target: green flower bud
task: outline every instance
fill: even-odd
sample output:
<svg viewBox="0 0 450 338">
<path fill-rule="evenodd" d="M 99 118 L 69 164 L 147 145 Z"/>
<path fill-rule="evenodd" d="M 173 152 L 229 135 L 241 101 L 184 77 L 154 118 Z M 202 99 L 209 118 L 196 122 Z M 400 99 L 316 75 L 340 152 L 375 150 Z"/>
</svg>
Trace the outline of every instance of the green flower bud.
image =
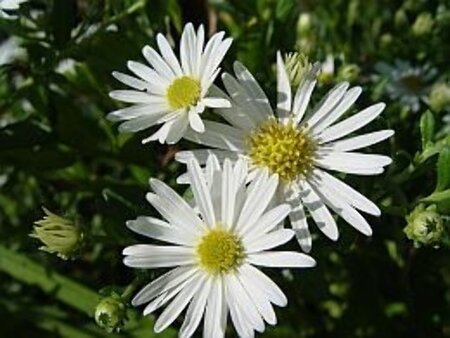
<svg viewBox="0 0 450 338">
<path fill-rule="evenodd" d="M 95 319 L 97 324 L 109 332 L 119 331 L 123 325 L 126 318 L 126 306 L 120 296 L 116 294 L 112 294 L 111 296 L 103 298 L 98 304 L 95 310 Z"/>
<path fill-rule="evenodd" d="M 409 239 L 414 241 L 415 245 L 430 245 L 437 246 L 444 236 L 444 223 L 442 217 L 436 211 L 435 206 L 431 206 L 425 209 L 424 205 L 419 205 L 406 217 L 407 225 L 404 229 L 405 234 Z"/>
<path fill-rule="evenodd" d="M 450 107 L 450 85 L 447 83 L 436 83 L 432 88 L 429 97 L 429 104 L 433 111 L 438 112 L 442 111 L 443 109 L 448 108 Z"/>
<path fill-rule="evenodd" d="M 312 65 L 304 54 L 300 53 L 290 53 L 285 56 L 285 64 L 287 73 L 289 77 L 290 82 L 293 87 L 298 87 L 304 78 L 307 72 L 311 71 Z"/>
<path fill-rule="evenodd" d="M 395 25 L 398 28 L 400 28 L 408 24 L 408 19 L 406 14 L 404 10 L 400 9 L 396 11 L 394 19 Z"/>
<path fill-rule="evenodd" d="M 333 79 L 334 75 L 335 68 L 334 65 L 334 59 L 333 55 L 329 54 L 330 55 L 327 55 L 326 59 L 322 64 L 321 71 L 318 77 L 318 80 L 320 84 L 324 84 L 331 83 Z"/>
<path fill-rule="evenodd" d="M 310 31 L 312 27 L 312 23 L 311 14 L 309 13 L 301 13 L 299 17 L 297 23 L 297 35 L 300 36 L 304 34 L 306 34 Z"/>
<path fill-rule="evenodd" d="M 353 81 L 358 78 L 358 77 L 360 73 L 360 68 L 355 64 L 349 64 L 341 67 L 338 72 L 337 77 L 339 81 Z"/>
<path fill-rule="evenodd" d="M 433 28 L 434 22 L 433 18 L 431 14 L 426 12 L 424 12 L 419 14 L 419 15 L 416 19 L 412 27 L 412 31 L 415 36 L 423 36 L 429 34 Z"/>
<path fill-rule="evenodd" d="M 80 247 L 83 239 L 83 234 L 79 226 L 70 221 L 51 212 L 45 208 L 43 208 L 46 215 L 43 219 L 35 222 L 34 231 L 30 235 L 31 237 L 39 239 L 44 245 L 38 249 L 51 253 L 55 253 L 59 258 L 66 259 L 73 257 Z"/>
<path fill-rule="evenodd" d="M 382 35 L 381 34 L 380 41 L 380 45 L 382 48 L 386 48 L 390 47 L 393 41 L 393 36 L 391 34 L 387 33 L 386 33 Z"/>
</svg>

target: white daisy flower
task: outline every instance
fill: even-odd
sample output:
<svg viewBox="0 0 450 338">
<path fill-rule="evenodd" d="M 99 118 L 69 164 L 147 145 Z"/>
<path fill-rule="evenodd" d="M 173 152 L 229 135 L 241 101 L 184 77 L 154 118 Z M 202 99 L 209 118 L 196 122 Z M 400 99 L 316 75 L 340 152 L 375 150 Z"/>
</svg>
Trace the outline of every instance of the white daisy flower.
<svg viewBox="0 0 450 338">
<path fill-rule="evenodd" d="M 350 88 L 347 82 L 338 84 L 306 115 L 308 106 L 315 84 L 320 65 L 315 64 L 299 86 L 297 92 L 293 95 L 281 56 L 277 54 L 278 92 L 277 115 L 276 118 L 264 92 L 249 71 L 237 61 L 234 66 L 236 78 L 228 74 L 223 74 L 223 81 L 232 102 L 232 108 L 215 110 L 231 125 L 205 120 L 206 130 L 203 134 L 189 132 L 185 138 L 212 148 L 208 149 L 178 152 L 176 159 L 180 162 L 186 162 L 192 158 L 197 158 L 203 164 L 209 154 L 215 154 L 219 159 L 230 158 L 235 159 L 243 157 L 250 162 L 253 175 L 257 175 L 260 170 L 268 169 L 271 173 L 279 174 L 280 184 L 277 196 L 279 202 L 289 202 L 292 206 L 290 221 L 302 249 L 307 252 L 311 249 L 312 241 L 305 214 L 305 207 L 321 231 L 330 239 L 337 240 L 339 235 L 336 222 L 329 210 L 330 207 L 347 222 L 359 231 L 368 236 L 372 234 L 371 227 L 356 209 L 372 215 L 380 215 L 380 210 L 375 204 L 346 184 L 328 173 L 327 170 L 359 175 L 373 175 L 383 173 L 384 167 L 392 162 L 388 156 L 366 154 L 354 151 L 379 142 L 393 135 L 393 130 L 383 130 L 358 136 L 348 136 L 353 132 L 363 127 L 380 115 L 385 106 L 384 102 L 375 104 L 344 120 L 336 123 L 353 104 L 361 93 L 361 87 Z M 179 183 L 186 181 L 186 177 L 179 177 Z M 228 95 L 215 88 L 224 98 Z"/>
<path fill-rule="evenodd" d="M 276 324 L 276 316 L 272 305 L 286 306 L 287 298 L 275 283 L 255 266 L 272 267 L 311 267 L 315 265 L 314 259 L 307 255 L 295 252 L 269 250 L 290 240 L 296 234 L 291 230 L 276 227 L 290 213 L 290 206 L 286 203 L 268 209 L 279 180 L 276 175 L 269 175 L 268 171 L 261 171 L 250 185 L 246 186 L 247 166 L 246 161 L 240 160 L 233 166 L 230 160 L 224 160 L 223 170 L 216 157 L 210 157 L 207 161 L 205 176 L 196 160 L 188 160 L 188 172 L 194 197 L 195 209 L 164 183 L 155 179 L 149 180 L 154 193 L 147 193 L 147 199 L 166 220 L 149 217 L 140 217 L 126 223 L 130 229 L 142 235 L 172 244 L 168 245 L 140 244 L 127 247 L 123 252 L 125 265 L 135 268 L 174 268 L 144 287 L 132 300 L 134 306 L 148 303 L 144 310 L 144 315 L 148 315 L 164 305 L 168 304 L 155 323 L 154 330 L 160 332 L 166 328 L 188 307 L 179 333 L 179 337 L 192 337 L 203 317 L 203 337 L 224 338 L 228 312 L 239 337 L 254 337 L 254 331 L 264 332 L 266 322 L 271 325 Z"/>
<path fill-rule="evenodd" d="M 150 46 L 145 46 L 142 51 L 143 55 L 151 67 L 134 61 L 128 61 L 128 69 L 136 76 L 132 76 L 118 72 L 113 72 L 114 77 L 133 89 L 130 90 L 115 90 L 110 93 L 111 97 L 120 101 L 136 104 L 130 107 L 111 112 L 107 117 L 112 121 L 125 121 L 119 127 L 120 132 L 135 132 L 143 130 L 157 124 L 164 124 L 157 132 L 142 141 L 144 143 L 157 140 L 162 143 L 176 143 L 184 135 L 189 125 L 194 130 L 201 133 L 205 130 L 200 115 L 206 107 L 224 108 L 230 106 L 229 102 L 222 98 L 212 96 L 207 92 L 220 71 L 219 65 L 231 44 L 232 38 L 224 38 L 224 32 L 214 34 L 204 46 L 205 38 L 204 26 L 200 26 L 197 32 L 194 31 L 193 25 L 189 23 L 185 27 L 181 37 L 180 50 L 181 65 L 163 34 L 157 34 L 157 42 L 161 55 Z"/>
<path fill-rule="evenodd" d="M 11 11 L 18 10 L 20 6 L 20 4 L 27 1 L 28 0 L 0 0 L 0 18 L 11 18 L 12 16 L 6 12 L 4 11 Z"/>
</svg>

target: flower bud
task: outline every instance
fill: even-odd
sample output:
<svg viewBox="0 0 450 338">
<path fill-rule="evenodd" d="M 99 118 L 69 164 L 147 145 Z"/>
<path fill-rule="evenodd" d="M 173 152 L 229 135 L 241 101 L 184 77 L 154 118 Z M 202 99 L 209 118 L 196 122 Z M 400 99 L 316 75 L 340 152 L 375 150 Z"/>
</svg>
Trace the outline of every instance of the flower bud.
<svg viewBox="0 0 450 338">
<path fill-rule="evenodd" d="M 311 70 L 312 66 L 308 59 L 304 54 L 300 53 L 290 53 L 285 56 L 285 62 L 286 70 L 292 87 L 298 87 L 304 78 L 307 72 Z"/>
<path fill-rule="evenodd" d="M 424 12 L 419 14 L 419 15 L 416 19 L 412 27 L 412 31 L 415 36 L 423 36 L 429 34 L 433 28 L 434 22 L 433 18 L 431 14 L 426 12 Z"/>
<path fill-rule="evenodd" d="M 51 212 L 47 209 L 43 208 L 46 215 L 43 219 L 35 222 L 34 231 L 30 236 L 39 239 L 44 245 L 38 249 L 51 253 L 55 253 L 59 258 L 66 259 L 73 257 L 80 247 L 83 239 L 83 233 L 78 225 L 65 218 L 59 216 Z"/>
<path fill-rule="evenodd" d="M 332 82 L 334 75 L 334 69 L 335 71 L 334 63 L 334 59 L 333 55 L 329 54 L 326 58 L 324 62 L 322 64 L 321 71 L 318 78 L 319 82 L 319 83 L 324 84 Z"/>
<path fill-rule="evenodd" d="M 433 111 L 438 112 L 450 107 L 450 85 L 446 83 L 436 83 L 432 88 L 429 97 L 429 104 Z"/>
<path fill-rule="evenodd" d="M 353 81 L 358 78 L 358 77 L 360 73 L 360 68 L 355 64 L 347 64 L 349 65 L 344 65 L 340 68 L 339 69 L 337 76 L 338 81 Z"/>
<path fill-rule="evenodd" d="M 95 319 L 97 324 L 109 332 L 118 332 L 123 325 L 126 318 L 126 306 L 120 296 L 116 294 L 112 294 L 111 296 L 103 298 L 98 304 L 95 310 Z"/>
<path fill-rule="evenodd" d="M 297 23 L 297 35 L 300 36 L 306 34 L 311 30 L 312 26 L 311 14 L 309 13 L 301 13 L 299 17 Z"/>
<path fill-rule="evenodd" d="M 444 223 L 441 215 L 436 212 L 435 206 L 431 206 L 425 209 L 423 205 L 419 205 L 406 217 L 407 225 L 404 229 L 406 236 L 411 240 L 413 240 L 416 246 L 423 245 L 430 245 L 437 246 L 444 236 Z"/>
</svg>

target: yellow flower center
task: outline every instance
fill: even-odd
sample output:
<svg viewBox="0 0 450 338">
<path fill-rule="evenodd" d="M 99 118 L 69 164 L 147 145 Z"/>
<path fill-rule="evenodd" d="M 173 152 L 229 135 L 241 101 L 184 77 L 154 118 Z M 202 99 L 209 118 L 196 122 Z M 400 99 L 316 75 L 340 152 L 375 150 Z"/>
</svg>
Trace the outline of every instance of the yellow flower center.
<svg viewBox="0 0 450 338">
<path fill-rule="evenodd" d="M 183 76 L 176 79 L 172 83 L 168 88 L 166 94 L 168 102 L 171 108 L 175 110 L 188 107 L 196 104 L 200 97 L 201 89 L 199 81 L 191 77 L 187 76 Z"/>
<path fill-rule="evenodd" d="M 306 176 L 313 168 L 316 145 L 305 128 L 299 128 L 291 121 L 286 125 L 280 123 L 274 119 L 270 119 L 251 132 L 248 138 L 248 149 L 249 155 L 254 165 L 268 168 L 271 173 L 276 173 L 285 183 L 289 183 L 300 176 Z"/>
<path fill-rule="evenodd" d="M 240 239 L 236 235 L 229 231 L 221 228 L 217 228 L 209 231 L 202 237 L 197 247 L 197 255 L 199 260 L 200 266 L 210 274 L 215 275 L 229 272 L 239 267 L 242 263 L 245 256 L 243 246 Z"/>
</svg>

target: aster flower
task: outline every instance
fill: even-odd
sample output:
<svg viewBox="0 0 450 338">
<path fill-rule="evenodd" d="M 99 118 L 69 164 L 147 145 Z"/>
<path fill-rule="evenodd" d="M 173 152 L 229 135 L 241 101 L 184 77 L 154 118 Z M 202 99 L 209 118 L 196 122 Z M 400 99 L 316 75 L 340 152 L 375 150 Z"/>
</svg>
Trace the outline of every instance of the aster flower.
<svg viewBox="0 0 450 338">
<path fill-rule="evenodd" d="M 417 112 L 420 108 L 421 100 L 426 100 L 428 94 L 430 90 L 430 86 L 437 73 L 437 71 L 429 65 L 419 66 L 413 66 L 407 61 L 396 60 L 394 66 L 383 62 L 378 63 L 375 67 L 381 77 L 385 77 L 388 81 L 386 88 L 388 94 L 392 100 L 397 100 L 401 103 L 409 107 L 413 112 Z"/>
<path fill-rule="evenodd" d="M 371 227 L 357 209 L 372 215 L 380 215 L 380 210 L 376 205 L 344 182 L 329 174 L 327 170 L 359 175 L 374 175 L 382 173 L 385 166 L 392 162 L 388 156 L 366 154 L 354 151 L 379 142 L 393 135 L 393 130 L 383 130 L 356 136 L 348 136 L 353 132 L 363 127 L 379 116 L 385 106 L 384 102 L 375 104 L 344 120 L 336 123 L 353 104 L 362 92 L 360 87 L 349 88 L 349 84 L 344 82 L 337 85 L 312 109 L 306 114 L 311 95 L 314 89 L 320 65 L 316 63 L 300 85 L 295 95 L 291 91 L 287 73 L 279 53 L 277 59 L 278 88 L 277 118 L 275 115 L 264 92 L 249 71 L 241 64 L 237 62 L 233 65 L 237 79 L 229 74 L 223 74 L 223 81 L 232 102 L 232 108 L 215 110 L 231 125 L 205 120 L 206 131 L 202 134 L 192 132 L 185 135 L 187 139 L 211 147 L 207 149 L 177 152 L 176 159 L 183 163 L 195 158 L 204 164 L 209 154 L 214 154 L 220 159 L 229 158 L 233 159 L 246 158 L 250 163 L 251 175 L 257 176 L 261 170 L 266 170 L 280 177 L 280 184 L 277 195 L 278 202 L 291 203 L 290 224 L 296 232 L 299 243 L 304 251 L 310 251 L 312 242 L 305 214 L 305 207 L 321 231 L 332 240 L 338 240 L 338 228 L 329 208 L 333 210 L 354 228 L 368 236 L 372 234 Z M 186 182 L 187 176 L 180 176 L 179 183 Z M 225 97 L 229 97 L 217 88 L 214 89 Z"/>
<path fill-rule="evenodd" d="M 219 65 L 231 44 L 231 38 L 224 39 L 224 32 L 214 34 L 205 46 L 205 33 L 202 24 L 195 33 L 192 23 L 185 26 L 182 34 L 180 46 L 180 64 L 166 38 L 160 33 L 157 37 L 157 42 L 161 55 L 150 46 L 145 46 L 142 51 L 143 55 L 151 67 L 134 61 L 128 61 L 128 68 L 136 76 L 132 76 L 118 72 L 113 72 L 114 77 L 133 89 L 129 90 L 115 90 L 110 93 L 111 97 L 120 101 L 136 104 L 130 107 L 117 110 L 108 115 L 109 119 L 115 121 L 125 121 L 119 127 L 120 132 L 137 132 L 158 124 L 164 124 L 157 132 L 142 141 L 144 143 L 157 140 L 162 143 L 176 143 L 184 134 L 189 127 L 198 132 L 203 132 L 205 128 L 200 116 L 206 107 L 229 107 L 230 103 L 226 100 L 209 95 L 208 90 L 220 71 Z"/>
<path fill-rule="evenodd" d="M 245 185 L 248 170 L 246 161 L 240 160 L 233 167 L 230 160 L 224 160 L 223 170 L 214 156 L 207 160 L 205 175 L 196 160 L 188 160 L 188 175 L 190 179 L 196 208 L 192 207 L 169 187 L 159 180 L 151 179 L 150 184 L 154 192 L 147 194 L 147 199 L 166 220 L 149 217 L 140 217 L 126 223 L 130 229 L 142 235 L 172 244 L 168 245 L 137 244 L 123 250 L 125 265 L 135 268 L 174 268 L 144 287 L 132 300 L 134 306 L 148 303 L 144 310 L 144 315 L 148 315 L 164 305 L 168 304 L 155 323 L 154 331 L 159 332 L 167 327 L 188 307 L 180 331 L 179 337 L 192 337 L 203 317 L 203 337 L 224 338 L 228 313 L 240 337 L 253 337 L 255 331 L 264 332 L 265 322 L 271 325 L 276 324 L 276 316 L 272 304 L 284 307 L 287 303 L 286 297 L 276 284 L 255 266 L 276 267 L 313 267 L 316 261 L 302 253 L 270 250 L 288 241 L 295 235 L 292 230 L 277 227 L 290 211 L 290 206 L 286 204 L 268 207 L 276 190 L 278 178 L 263 170 L 249 186 Z"/>
<path fill-rule="evenodd" d="M 0 0 L 0 18 L 10 18 L 11 16 L 6 12 L 4 11 L 9 11 L 18 10 L 20 6 L 20 4 L 27 1 L 28 0 Z"/>
</svg>

